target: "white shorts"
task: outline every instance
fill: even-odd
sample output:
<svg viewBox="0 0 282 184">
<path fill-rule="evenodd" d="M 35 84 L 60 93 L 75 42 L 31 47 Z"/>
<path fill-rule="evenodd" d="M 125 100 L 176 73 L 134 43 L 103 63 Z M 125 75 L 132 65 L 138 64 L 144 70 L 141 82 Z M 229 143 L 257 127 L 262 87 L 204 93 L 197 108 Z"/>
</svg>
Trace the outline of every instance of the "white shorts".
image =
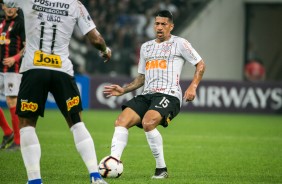
<svg viewBox="0 0 282 184">
<path fill-rule="evenodd" d="M 18 96 L 19 89 L 21 81 L 22 75 L 23 74 L 15 73 L 8 73 L 10 72 L 4 73 L 0 72 L 0 93 L 1 95 L 10 96 Z"/>
</svg>

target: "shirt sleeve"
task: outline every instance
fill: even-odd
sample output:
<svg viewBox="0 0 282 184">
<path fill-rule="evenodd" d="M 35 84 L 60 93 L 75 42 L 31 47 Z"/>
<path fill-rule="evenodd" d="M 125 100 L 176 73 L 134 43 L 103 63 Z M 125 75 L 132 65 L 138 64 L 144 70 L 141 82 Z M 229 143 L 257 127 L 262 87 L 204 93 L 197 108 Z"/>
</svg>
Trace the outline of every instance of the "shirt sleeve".
<svg viewBox="0 0 282 184">
<path fill-rule="evenodd" d="M 95 28 L 96 28 L 96 26 L 94 22 L 90 16 L 84 5 L 80 2 L 78 0 L 78 20 L 77 24 L 83 35 L 87 34 L 89 31 Z"/>
<path fill-rule="evenodd" d="M 145 70 L 146 62 L 144 58 L 144 53 L 143 55 L 144 51 L 144 43 L 141 47 L 140 52 L 140 56 L 138 66 L 138 73 L 143 74 L 145 74 Z"/>
<path fill-rule="evenodd" d="M 198 54 L 196 50 L 192 47 L 191 43 L 190 43 L 185 39 L 183 38 L 179 40 L 180 44 L 179 42 L 180 47 L 178 48 L 180 48 L 180 52 L 184 59 L 189 62 L 193 65 L 195 65 L 200 61 L 202 60 L 201 56 Z"/>
</svg>

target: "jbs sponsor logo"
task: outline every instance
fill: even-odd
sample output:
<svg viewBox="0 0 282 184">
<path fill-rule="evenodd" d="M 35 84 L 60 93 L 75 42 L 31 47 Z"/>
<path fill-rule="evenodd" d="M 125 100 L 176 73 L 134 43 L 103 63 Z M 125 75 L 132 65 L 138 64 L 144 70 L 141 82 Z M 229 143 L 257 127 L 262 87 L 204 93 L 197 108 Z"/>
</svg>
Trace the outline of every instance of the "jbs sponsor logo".
<svg viewBox="0 0 282 184">
<path fill-rule="evenodd" d="M 67 109 L 69 112 L 71 108 L 78 105 L 80 101 L 79 97 L 77 96 L 75 97 L 74 97 L 71 99 L 67 100 L 66 104 L 67 102 Z"/>
<path fill-rule="evenodd" d="M 28 102 L 22 101 L 21 104 L 21 111 L 30 111 L 35 112 L 38 108 L 38 104 L 32 102 Z"/>
<path fill-rule="evenodd" d="M 166 60 L 150 60 L 152 61 L 147 61 L 146 64 L 146 70 L 155 69 L 166 69 L 167 67 L 167 65 Z"/>
</svg>

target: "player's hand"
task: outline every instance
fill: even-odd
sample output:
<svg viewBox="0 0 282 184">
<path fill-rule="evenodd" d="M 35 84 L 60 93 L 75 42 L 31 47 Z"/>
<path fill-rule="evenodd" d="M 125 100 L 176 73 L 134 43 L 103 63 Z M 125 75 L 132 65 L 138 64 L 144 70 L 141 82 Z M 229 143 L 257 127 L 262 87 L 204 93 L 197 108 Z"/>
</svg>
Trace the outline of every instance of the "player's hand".
<svg viewBox="0 0 282 184">
<path fill-rule="evenodd" d="M 103 93 L 106 94 L 106 97 L 116 96 L 120 96 L 124 94 L 124 89 L 118 85 L 107 85 L 109 86 L 104 86 L 104 90 Z"/>
<path fill-rule="evenodd" d="M 9 67 L 9 68 L 14 65 L 15 61 L 15 58 L 13 57 L 7 57 L 9 58 L 4 58 L 3 63 L 3 65 L 5 65 Z"/>
<path fill-rule="evenodd" d="M 105 62 L 104 60 L 105 63 L 109 61 L 111 57 L 111 50 L 108 46 L 106 49 L 106 51 L 102 52 L 101 50 L 100 52 L 100 56 L 104 58 L 105 58 Z"/>
<path fill-rule="evenodd" d="M 193 101 L 196 96 L 196 88 L 189 86 L 187 90 L 185 91 L 183 99 L 187 102 Z"/>
</svg>

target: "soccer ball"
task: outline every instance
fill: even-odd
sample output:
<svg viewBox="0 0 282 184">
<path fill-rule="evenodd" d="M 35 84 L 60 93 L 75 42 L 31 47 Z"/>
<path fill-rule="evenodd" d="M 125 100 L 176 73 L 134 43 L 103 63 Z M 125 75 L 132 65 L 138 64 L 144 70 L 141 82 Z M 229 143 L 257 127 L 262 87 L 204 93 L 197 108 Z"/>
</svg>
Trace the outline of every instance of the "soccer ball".
<svg viewBox="0 0 282 184">
<path fill-rule="evenodd" d="M 116 178 L 120 177 L 123 171 L 123 166 L 122 162 L 114 157 L 110 156 L 106 156 L 100 161 L 99 166 L 99 171 L 100 175 L 104 178 Z"/>
</svg>

